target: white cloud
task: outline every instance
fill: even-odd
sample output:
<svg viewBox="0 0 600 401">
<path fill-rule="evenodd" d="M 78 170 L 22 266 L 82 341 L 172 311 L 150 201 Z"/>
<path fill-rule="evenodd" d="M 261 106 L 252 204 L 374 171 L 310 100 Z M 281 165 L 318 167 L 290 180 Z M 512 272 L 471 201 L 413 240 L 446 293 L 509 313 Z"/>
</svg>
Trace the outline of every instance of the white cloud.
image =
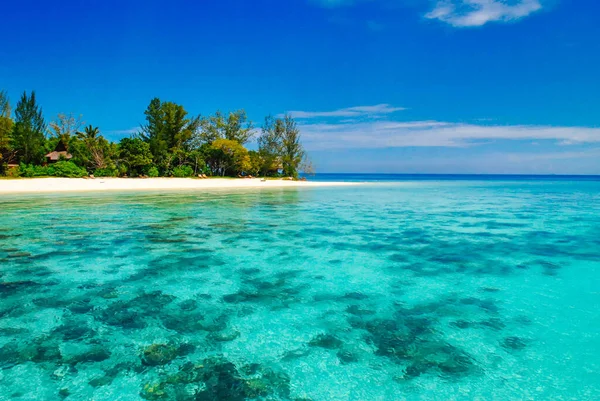
<svg viewBox="0 0 600 401">
<path fill-rule="evenodd" d="M 475 146 L 484 142 L 499 140 L 549 140 L 558 145 L 594 143 L 600 143 L 600 128 L 580 127 L 566 127 L 519 125 L 506 126 L 492 125 L 481 125 L 434 121 L 412 121 L 406 122 L 384 121 L 368 121 L 353 123 L 308 123 L 300 124 L 305 144 L 309 150 L 320 150 L 366 148 L 427 147 L 460 147 Z"/>
<path fill-rule="evenodd" d="M 121 130 L 110 130 L 102 133 L 110 137 L 127 137 L 138 133 L 141 131 L 141 127 L 135 127 L 133 128 Z"/>
<path fill-rule="evenodd" d="M 352 107 L 330 111 L 321 112 L 301 111 L 291 111 L 287 113 L 297 119 L 327 118 L 334 117 L 373 117 L 385 115 L 404 110 L 406 108 L 398 107 L 394 107 L 388 104 L 378 104 L 380 105 L 366 106 L 360 106 Z"/>
<path fill-rule="evenodd" d="M 433 10 L 424 16 L 429 19 L 436 19 L 444 22 L 456 27 L 469 27 L 482 26 L 489 22 L 508 22 L 518 20 L 542 9 L 542 5 L 539 0 L 439 0 Z"/>
<path fill-rule="evenodd" d="M 490 22 L 507 22 L 516 21 L 542 9 L 542 3 L 550 0 L 409 0 L 391 0 L 385 1 L 379 0 L 380 3 L 388 4 L 393 3 L 403 4 L 408 7 L 413 7 L 417 4 L 429 2 L 434 4 L 434 8 L 429 12 L 425 14 L 425 18 L 439 20 L 455 27 L 471 27 L 482 26 Z M 348 7 L 367 0 L 309 0 L 309 2 L 325 8 L 332 8 Z M 381 30 L 381 25 L 368 22 L 368 28 L 375 30 Z"/>
</svg>

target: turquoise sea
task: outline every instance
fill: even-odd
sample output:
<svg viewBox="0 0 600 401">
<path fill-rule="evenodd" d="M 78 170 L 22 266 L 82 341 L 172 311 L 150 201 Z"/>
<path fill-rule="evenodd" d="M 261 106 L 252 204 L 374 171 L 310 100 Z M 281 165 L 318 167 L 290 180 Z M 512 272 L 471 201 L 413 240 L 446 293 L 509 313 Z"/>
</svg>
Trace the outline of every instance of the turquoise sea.
<svg viewBox="0 0 600 401">
<path fill-rule="evenodd" d="M 600 180 L 546 178 L 396 179 L 390 177 L 356 186 L 238 191 L 0 196 L 0 400 L 288 400 L 292 401 L 501 400 L 600 400 Z M 344 177 L 356 181 L 373 181 L 363 177 Z"/>
</svg>

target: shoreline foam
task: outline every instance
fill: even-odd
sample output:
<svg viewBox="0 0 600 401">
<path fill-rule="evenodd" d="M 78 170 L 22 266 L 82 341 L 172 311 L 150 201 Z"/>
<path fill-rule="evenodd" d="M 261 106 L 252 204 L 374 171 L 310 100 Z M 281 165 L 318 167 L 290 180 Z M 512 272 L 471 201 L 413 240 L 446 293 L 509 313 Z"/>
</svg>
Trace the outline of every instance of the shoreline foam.
<svg viewBox="0 0 600 401">
<path fill-rule="evenodd" d="M 279 180 L 241 179 L 214 178 L 206 179 L 184 178 L 96 178 L 92 179 L 76 178 L 33 178 L 29 179 L 0 180 L 0 194 L 41 193 L 86 192 L 111 191 L 173 190 L 191 189 L 195 190 L 223 188 L 227 189 L 274 188 L 319 187 L 356 185 L 355 183 L 341 182 L 319 182 Z"/>
</svg>

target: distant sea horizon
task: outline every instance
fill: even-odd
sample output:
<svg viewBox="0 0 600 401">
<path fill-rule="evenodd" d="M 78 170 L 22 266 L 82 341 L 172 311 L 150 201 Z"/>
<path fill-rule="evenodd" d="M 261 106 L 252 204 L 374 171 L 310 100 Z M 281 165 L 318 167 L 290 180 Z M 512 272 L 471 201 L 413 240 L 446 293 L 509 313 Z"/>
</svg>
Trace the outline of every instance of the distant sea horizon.
<svg viewBox="0 0 600 401">
<path fill-rule="evenodd" d="M 398 173 L 317 173 L 306 178 L 316 181 L 351 181 L 356 182 L 365 181 L 369 182 L 410 181 L 600 181 L 600 175 L 590 174 L 591 175 L 545 174 L 444 174 Z"/>
</svg>

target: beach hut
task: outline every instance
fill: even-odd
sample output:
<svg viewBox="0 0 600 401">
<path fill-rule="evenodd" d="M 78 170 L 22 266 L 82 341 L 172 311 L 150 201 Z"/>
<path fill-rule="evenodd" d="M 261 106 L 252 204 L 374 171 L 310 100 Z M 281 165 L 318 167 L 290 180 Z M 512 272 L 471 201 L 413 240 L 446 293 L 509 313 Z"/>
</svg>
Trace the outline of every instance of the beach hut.
<svg viewBox="0 0 600 401">
<path fill-rule="evenodd" d="M 70 160 L 73 156 L 70 153 L 69 154 L 65 145 L 62 141 L 59 141 L 55 148 L 56 149 L 52 152 L 48 153 L 45 157 L 48 163 L 55 163 L 62 159 L 66 160 Z"/>
</svg>

